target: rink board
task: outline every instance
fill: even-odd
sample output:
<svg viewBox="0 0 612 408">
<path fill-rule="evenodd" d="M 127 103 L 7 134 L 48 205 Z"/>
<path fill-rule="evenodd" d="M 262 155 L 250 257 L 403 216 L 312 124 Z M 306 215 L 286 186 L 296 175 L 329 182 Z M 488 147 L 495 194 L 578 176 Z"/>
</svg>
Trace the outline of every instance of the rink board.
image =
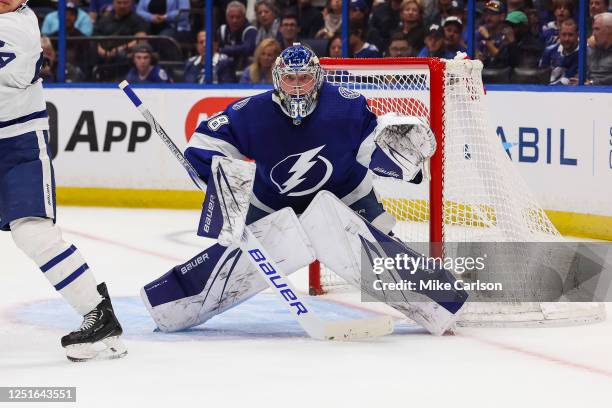
<svg viewBox="0 0 612 408">
<path fill-rule="evenodd" d="M 591 92 L 514 92 L 505 91 L 488 91 L 487 101 L 493 137 L 498 137 L 539 201 L 562 232 L 604 239 L 612 239 L 612 189 L 605 187 L 612 185 L 612 120 L 608 114 L 612 109 L 612 97 L 609 93 Z M 57 177 L 59 203 L 65 204 L 176 208 L 196 208 L 200 206 L 201 194 L 197 193 L 183 170 L 120 91 L 113 88 L 53 88 L 46 90 L 51 121 L 51 141 Z M 258 93 L 261 89 L 222 88 L 210 89 L 164 89 L 146 88 L 137 90 L 167 132 L 181 149 L 185 147 L 191 134 L 200 121 L 223 109 L 231 101 Z"/>
</svg>

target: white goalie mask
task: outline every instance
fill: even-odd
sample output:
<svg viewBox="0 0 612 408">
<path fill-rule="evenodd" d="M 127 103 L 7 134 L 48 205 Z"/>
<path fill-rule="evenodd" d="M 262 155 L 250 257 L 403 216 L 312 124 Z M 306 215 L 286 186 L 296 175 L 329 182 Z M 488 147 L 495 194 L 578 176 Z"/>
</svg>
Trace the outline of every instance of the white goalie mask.
<svg viewBox="0 0 612 408">
<path fill-rule="evenodd" d="M 292 118 L 295 125 L 299 125 L 303 119 L 311 113 L 316 106 L 317 100 L 323 81 L 323 71 L 317 57 L 312 50 L 298 43 L 294 43 L 294 45 L 284 50 L 276 60 L 272 68 L 273 83 L 275 91 L 280 100 L 281 106 L 285 114 Z"/>
</svg>

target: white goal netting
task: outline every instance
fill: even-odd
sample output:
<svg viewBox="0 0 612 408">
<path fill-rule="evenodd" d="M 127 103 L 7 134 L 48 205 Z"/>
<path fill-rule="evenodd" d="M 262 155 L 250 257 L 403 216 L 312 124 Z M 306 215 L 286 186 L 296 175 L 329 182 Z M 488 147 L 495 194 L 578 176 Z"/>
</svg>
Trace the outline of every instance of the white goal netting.
<svg viewBox="0 0 612 408">
<path fill-rule="evenodd" d="M 393 232 L 405 242 L 541 242 L 562 240 L 560 235 L 527 187 L 492 128 L 488 124 L 484 90 L 481 78 L 482 63 L 476 61 L 462 60 L 442 61 L 431 59 L 372 60 L 322 60 L 328 82 L 363 94 L 368 100 L 371 110 L 378 115 L 390 112 L 422 117 L 429 121 L 438 139 L 438 154 L 430 163 L 431 181 L 416 185 L 390 179 L 376 177 L 375 188 L 386 210 L 395 216 L 398 222 Z M 603 305 L 595 303 L 555 303 L 517 302 L 510 298 L 508 303 L 469 303 L 463 316 L 463 325 L 496 325 L 588 322 L 604 319 Z M 323 266 L 321 270 L 321 287 L 327 291 L 344 284 L 338 276 Z M 515 270 L 514 278 L 526 285 L 536 277 L 529 276 L 530 270 Z M 452 256 L 450 247 L 446 247 L 446 256 Z M 516 254 L 509 254 L 508 261 Z"/>
</svg>

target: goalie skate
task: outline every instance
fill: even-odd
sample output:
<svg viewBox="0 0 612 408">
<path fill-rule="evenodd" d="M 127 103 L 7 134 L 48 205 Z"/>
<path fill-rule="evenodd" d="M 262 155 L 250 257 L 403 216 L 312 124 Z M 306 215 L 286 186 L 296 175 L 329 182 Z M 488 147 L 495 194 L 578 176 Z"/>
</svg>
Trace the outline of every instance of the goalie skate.
<svg viewBox="0 0 612 408">
<path fill-rule="evenodd" d="M 98 291 L 104 299 L 95 308 L 85 315 L 83 322 L 78 330 L 72 332 L 61 338 L 61 344 L 66 350 L 66 355 L 69 360 L 75 362 L 79 362 L 88 361 L 94 359 L 106 359 L 121 358 L 127 354 L 127 349 L 119 337 L 122 333 L 122 328 L 115 315 L 105 283 L 98 284 Z"/>
</svg>

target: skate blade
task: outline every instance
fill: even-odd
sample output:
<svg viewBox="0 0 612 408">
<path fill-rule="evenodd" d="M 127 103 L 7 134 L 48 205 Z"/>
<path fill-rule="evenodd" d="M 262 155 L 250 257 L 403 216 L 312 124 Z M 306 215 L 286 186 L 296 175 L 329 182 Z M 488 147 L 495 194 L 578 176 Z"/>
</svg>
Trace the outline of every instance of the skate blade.
<svg viewBox="0 0 612 408">
<path fill-rule="evenodd" d="M 118 336 L 109 337 L 95 343 L 90 343 L 66 346 L 66 355 L 69 360 L 75 362 L 82 362 L 94 360 L 105 360 L 123 358 L 127 353 L 127 348 Z"/>
</svg>

